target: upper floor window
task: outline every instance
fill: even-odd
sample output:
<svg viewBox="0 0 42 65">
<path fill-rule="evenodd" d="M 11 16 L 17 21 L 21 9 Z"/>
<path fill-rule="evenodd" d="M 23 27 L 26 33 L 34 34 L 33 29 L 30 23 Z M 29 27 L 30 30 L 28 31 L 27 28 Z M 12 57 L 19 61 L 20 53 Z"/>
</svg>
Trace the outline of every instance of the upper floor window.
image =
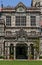
<svg viewBox="0 0 42 65">
<path fill-rule="evenodd" d="M 36 26 L 36 16 L 32 16 L 30 17 L 31 19 L 31 26 Z"/>
<path fill-rule="evenodd" d="M 6 16 L 6 25 L 11 26 L 11 16 Z"/>
<path fill-rule="evenodd" d="M 16 16 L 16 26 L 26 26 L 26 16 Z"/>
</svg>

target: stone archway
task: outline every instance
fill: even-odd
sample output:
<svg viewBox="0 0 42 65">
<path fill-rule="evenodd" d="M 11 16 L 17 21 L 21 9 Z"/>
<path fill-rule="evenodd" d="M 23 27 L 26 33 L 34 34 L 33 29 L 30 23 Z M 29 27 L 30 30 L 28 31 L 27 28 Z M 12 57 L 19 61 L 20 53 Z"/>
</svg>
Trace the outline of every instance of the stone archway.
<svg viewBox="0 0 42 65">
<path fill-rule="evenodd" d="M 16 47 L 16 59 L 28 59 L 28 55 L 27 57 L 28 51 L 28 45 L 24 43 L 25 44 L 17 44 Z"/>
</svg>

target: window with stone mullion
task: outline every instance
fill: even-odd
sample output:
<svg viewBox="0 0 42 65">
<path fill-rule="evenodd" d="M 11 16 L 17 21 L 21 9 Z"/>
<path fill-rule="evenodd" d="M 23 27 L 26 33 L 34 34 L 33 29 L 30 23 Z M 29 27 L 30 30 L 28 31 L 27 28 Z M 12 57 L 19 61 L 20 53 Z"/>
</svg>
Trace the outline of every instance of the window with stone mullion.
<svg viewBox="0 0 42 65">
<path fill-rule="evenodd" d="M 21 26 L 25 26 L 26 24 L 26 17 L 25 16 L 21 16 Z"/>
<path fill-rule="evenodd" d="M 11 16 L 6 16 L 6 25 L 11 26 Z"/>
<path fill-rule="evenodd" d="M 16 16 L 16 26 L 20 26 L 20 16 Z"/>
<path fill-rule="evenodd" d="M 36 17 L 35 16 L 31 16 L 31 26 L 36 26 Z"/>
<path fill-rule="evenodd" d="M 16 16 L 16 26 L 25 26 L 26 24 L 26 17 L 24 16 Z"/>
</svg>

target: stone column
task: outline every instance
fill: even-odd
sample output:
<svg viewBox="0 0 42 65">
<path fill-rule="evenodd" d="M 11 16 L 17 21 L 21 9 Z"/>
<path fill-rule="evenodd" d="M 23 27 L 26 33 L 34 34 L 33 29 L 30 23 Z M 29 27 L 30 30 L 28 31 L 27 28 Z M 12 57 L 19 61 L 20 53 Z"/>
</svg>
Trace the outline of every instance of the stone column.
<svg viewBox="0 0 42 65">
<path fill-rule="evenodd" d="M 34 49 L 34 60 L 35 58 L 35 47 Z"/>
<path fill-rule="evenodd" d="M 4 46 L 2 42 L 2 57 L 4 55 L 3 51 L 4 53 L 4 47 L 3 46 Z"/>
<path fill-rule="evenodd" d="M 9 58 L 9 46 L 8 48 L 8 60 Z"/>
<path fill-rule="evenodd" d="M 7 59 L 7 58 L 8 52 L 7 54 L 8 51 L 6 46 L 5 48 L 5 59 Z"/>
<path fill-rule="evenodd" d="M 30 49 L 29 45 L 28 48 L 28 58 L 29 60 Z"/>
<path fill-rule="evenodd" d="M 16 46 L 14 46 L 14 61 L 16 58 Z"/>
<path fill-rule="evenodd" d="M 4 44 L 6 45 L 5 49 L 5 54 L 7 57 L 8 60 L 9 58 L 9 54 L 10 52 L 9 47 L 9 43 L 8 42 Z"/>
<path fill-rule="evenodd" d="M 8 53 L 7 51 L 8 55 L 8 59 L 10 59 L 10 42 L 7 42 Z"/>
<path fill-rule="evenodd" d="M 37 59 L 37 52 L 35 48 L 34 49 L 34 59 Z"/>
</svg>

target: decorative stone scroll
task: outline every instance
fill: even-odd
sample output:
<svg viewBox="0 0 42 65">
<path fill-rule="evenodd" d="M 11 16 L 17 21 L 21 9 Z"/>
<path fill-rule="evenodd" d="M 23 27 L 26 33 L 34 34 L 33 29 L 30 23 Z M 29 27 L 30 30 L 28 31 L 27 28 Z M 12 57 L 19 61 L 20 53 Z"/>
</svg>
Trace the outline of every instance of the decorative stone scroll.
<svg viewBox="0 0 42 65">
<path fill-rule="evenodd" d="M 27 37 L 28 37 L 26 30 L 25 32 L 22 28 L 18 31 L 16 31 L 16 37 L 18 41 L 27 41 Z"/>
</svg>

